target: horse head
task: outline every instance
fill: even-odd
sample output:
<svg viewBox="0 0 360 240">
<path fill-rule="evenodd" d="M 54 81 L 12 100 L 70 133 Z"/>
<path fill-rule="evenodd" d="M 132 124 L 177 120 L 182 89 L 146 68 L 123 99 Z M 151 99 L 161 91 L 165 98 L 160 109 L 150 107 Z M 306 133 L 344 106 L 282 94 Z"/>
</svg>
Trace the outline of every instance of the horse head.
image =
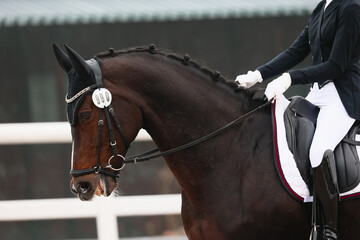
<svg viewBox="0 0 360 240">
<path fill-rule="evenodd" d="M 134 105 L 129 102 L 124 93 L 120 94 L 111 82 L 108 82 L 103 72 L 101 59 L 97 58 L 85 61 L 81 56 L 72 49 L 65 45 L 67 54 L 54 44 L 53 46 L 54 52 L 59 64 L 68 76 L 68 92 L 65 99 L 67 103 L 67 114 L 68 120 L 71 126 L 72 138 L 73 143 L 72 148 L 71 169 L 70 173 L 72 177 L 70 184 L 72 192 L 78 196 L 81 200 L 89 200 L 93 198 L 94 194 L 99 195 L 109 196 L 117 186 L 117 181 L 121 169 L 125 166 L 124 157 L 131 141 L 135 138 L 142 124 L 142 120 L 141 111 Z M 131 116 L 131 120 L 125 116 Z"/>
</svg>

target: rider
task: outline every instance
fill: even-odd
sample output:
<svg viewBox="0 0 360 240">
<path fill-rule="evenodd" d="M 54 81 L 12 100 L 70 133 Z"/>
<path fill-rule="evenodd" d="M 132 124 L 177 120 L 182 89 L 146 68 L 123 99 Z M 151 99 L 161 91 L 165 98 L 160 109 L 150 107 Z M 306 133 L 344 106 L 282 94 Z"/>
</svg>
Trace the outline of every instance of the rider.
<svg viewBox="0 0 360 240">
<path fill-rule="evenodd" d="M 235 81 L 239 86 L 247 88 L 277 75 L 283 74 L 267 85 L 265 94 L 269 100 L 285 92 L 291 85 L 312 83 L 312 87 L 306 99 L 320 108 L 316 129 L 309 156 L 313 170 L 314 188 L 323 207 L 325 218 L 325 226 L 323 226 L 323 239 L 332 240 L 337 238 L 337 209 L 339 196 L 336 185 L 335 176 L 329 177 L 329 169 L 326 158 L 332 157 L 324 154 L 326 150 L 333 150 L 346 134 L 356 120 L 360 120 L 360 0 L 322 0 L 313 11 L 305 28 L 290 47 L 269 62 L 253 71 L 238 76 Z M 301 69 L 288 71 L 293 67 L 305 59 L 311 51 L 313 58 L 313 66 Z"/>
</svg>

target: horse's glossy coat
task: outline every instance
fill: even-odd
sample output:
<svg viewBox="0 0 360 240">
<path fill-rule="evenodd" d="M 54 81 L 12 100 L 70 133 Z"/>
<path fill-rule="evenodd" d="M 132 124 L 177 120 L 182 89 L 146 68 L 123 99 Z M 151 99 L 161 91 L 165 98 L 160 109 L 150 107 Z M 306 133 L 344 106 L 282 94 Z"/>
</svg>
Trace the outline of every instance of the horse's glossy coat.
<svg viewBox="0 0 360 240">
<path fill-rule="evenodd" d="M 166 156 L 166 162 L 180 184 L 182 192 L 182 217 L 184 227 L 189 239 L 205 239 L 209 240 L 232 239 L 303 240 L 308 238 L 310 230 L 311 206 L 300 203 L 291 198 L 282 187 L 273 165 L 273 144 L 270 113 L 270 107 L 255 113 L 224 133 L 206 142 L 183 151 Z M 203 136 L 223 126 L 239 116 L 257 107 L 259 103 L 252 100 L 250 94 L 244 91 L 234 92 L 234 88 L 220 79 L 214 82 L 214 74 L 200 67 L 191 61 L 181 61 L 172 55 L 160 54 L 157 50 L 144 48 L 98 55 L 103 62 L 102 71 L 106 88 L 112 93 L 115 112 L 128 139 L 133 141 L 141 127 L 146 129 L 158 147 L 162 151 L 173 148 Z M 74 144 L 73 169 L 91 168 L 96 163 L 98 110 L 87 96 L 78 112 L 79 124 L 72 129 Z M 357 226 L 360 222 L 360 210 L 359 201 L 352 200 L 340 203 L 339 231 L 341 239 L 353 240 L 360 239 L 360 232 Z M 108 196 L 117 184 L 109 177 L 91 175 L 72 179 L 71 187 L 84 200 L 91 199 L 97 189 Z M 109 146 L 105 143 L 102 147 L 103 165 L 112 154 Z M 121 154 L 126 154 L 126 148 L 119 135 L 115 135 Z M 108 135 L 104 134 L 103 143 L 108 142 Z"/>
</svg>

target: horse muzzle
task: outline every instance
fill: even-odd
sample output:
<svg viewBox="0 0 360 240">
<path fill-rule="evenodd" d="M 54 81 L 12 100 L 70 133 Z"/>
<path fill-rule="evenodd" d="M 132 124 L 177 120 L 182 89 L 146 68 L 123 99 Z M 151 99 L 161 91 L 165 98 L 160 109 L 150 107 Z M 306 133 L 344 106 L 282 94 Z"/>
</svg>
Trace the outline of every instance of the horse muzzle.
<svg viewBox="0 0 360 240">
<path fill-rule="evenodd" d="M 72 179 L 70 183 L 71 192 L 72 192 L 77 196 L 78 196 L 80 200 L 84 201 L 88 201 L 93 199 L 94 195 L 101 196 L 101 195 L 106 197 L 110 196 L 112 192 L 113 192 L 117 185 L 117 184 L 113 179 L 113 178 L 105 176 L 101 176 L 97 174 L 90 174 L 90 175 L 73 178 Z"/>
</svg>

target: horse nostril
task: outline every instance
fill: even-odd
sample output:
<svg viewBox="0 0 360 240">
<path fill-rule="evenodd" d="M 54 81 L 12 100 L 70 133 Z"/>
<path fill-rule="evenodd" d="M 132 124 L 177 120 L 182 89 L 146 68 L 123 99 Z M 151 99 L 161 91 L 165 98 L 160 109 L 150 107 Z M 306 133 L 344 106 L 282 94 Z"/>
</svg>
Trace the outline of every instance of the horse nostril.
<svg viewBox="0 0 360 240">
<path fill-rule="evenodd" d="M 79 184 L 78 182 L 77 188 L 78 192 L 84 194 L 90 191 L 91 190 L 91 186 L 90 182 L 80 182 Z"/>
</svg>

